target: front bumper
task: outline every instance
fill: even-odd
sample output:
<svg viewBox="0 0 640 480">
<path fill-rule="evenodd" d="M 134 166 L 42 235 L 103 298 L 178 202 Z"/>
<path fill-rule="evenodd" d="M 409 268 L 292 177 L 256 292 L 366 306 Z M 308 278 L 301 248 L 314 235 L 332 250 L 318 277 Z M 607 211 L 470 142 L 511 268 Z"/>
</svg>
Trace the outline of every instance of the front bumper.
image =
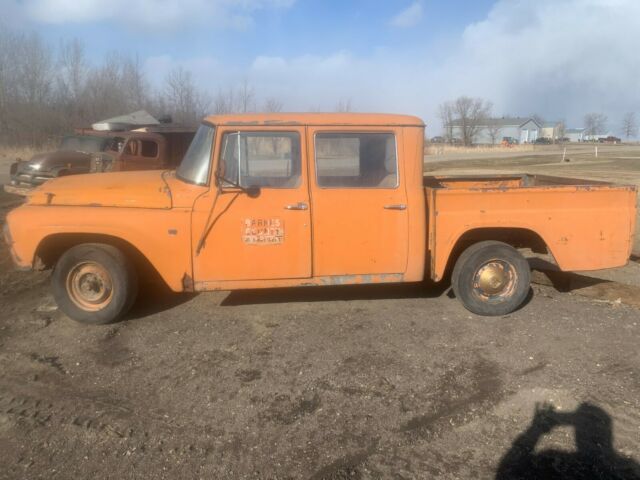
<svg viewBox="0 0 640 480">
<path fill-rule="evenodd" d="M 12 185 L 8 184 L 10 185 L 4 185 L 4 191 L 11 194 L 23 196 L 27 196 L 35 187 L 20 187 Z"/>
<path fill-rule="evenodd" d="M 16 190 L 15 193 L 22 195 L 25 193 L 19 193 L 19 191 L 27 191 L 40 185 L 51 179 L 56 177 L 55 172 L 49 172 L 29 169 L 28 166 L 19 163 L 15 163 L 11 166 L 10 173 L 11 173 L 9 186 Z"/>
</svg>

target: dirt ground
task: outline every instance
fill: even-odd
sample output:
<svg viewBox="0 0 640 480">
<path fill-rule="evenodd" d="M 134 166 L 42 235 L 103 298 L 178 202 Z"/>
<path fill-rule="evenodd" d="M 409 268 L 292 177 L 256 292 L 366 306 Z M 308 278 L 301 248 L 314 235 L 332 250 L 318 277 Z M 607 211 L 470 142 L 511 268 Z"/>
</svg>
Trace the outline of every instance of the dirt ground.
<svg viewBox="0 0 640 480">
<path fill-rule="evenodd" d="M 484 318 L 468 313 L 449 293 L 447 286 L 425 285 L 292 289 L 184 295 L 148 288 L 125 322 L 91 328 L 71 321 L 56 309 L 48 289 L 48 273 L 13 272 L 4 244 L 0 253 L 0 478 L 173 478 L 358 479 L 383 478 L 503 479 L 512 478 L 640 478 L 640 310 L 629 303 L 582 295 L 579 290 L 535 284 L 530 301 L 520 310 L 503 318 Z M 0 221 L 16 200 L 0 194 Z M 443 161 L 438 169 L 480 168 Z M 614 167 L 609 165 L 590 174 L 607 175 Z M 501 164 L 481 168 L 510 169 Z"/>
</svg>

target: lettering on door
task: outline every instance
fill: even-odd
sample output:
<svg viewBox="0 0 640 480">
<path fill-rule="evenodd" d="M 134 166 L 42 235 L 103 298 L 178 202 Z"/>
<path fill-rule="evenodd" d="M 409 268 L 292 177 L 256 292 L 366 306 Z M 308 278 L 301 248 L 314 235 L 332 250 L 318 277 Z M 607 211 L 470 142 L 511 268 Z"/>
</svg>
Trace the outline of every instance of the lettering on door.
<svg viewBox="0 0 640 480">
<path fill-rule="evenodd" d="M 265 245 L 282 244 L 284 240 L 284 222 L 278 218 L 248 218 L 243 221 L 242 228 L 242 239 L 245 244 L 256 245 Z"/>
</svg>

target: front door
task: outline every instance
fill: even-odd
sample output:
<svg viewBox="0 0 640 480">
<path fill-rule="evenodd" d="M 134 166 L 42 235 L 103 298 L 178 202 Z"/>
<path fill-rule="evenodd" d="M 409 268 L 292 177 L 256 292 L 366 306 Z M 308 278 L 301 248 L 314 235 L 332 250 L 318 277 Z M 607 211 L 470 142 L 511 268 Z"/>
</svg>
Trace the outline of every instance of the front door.
<svg viewBox="0 0 640 480">
<path fill-rule="evenodd" d="M 313 160 L 312 176 L 313 258 L 314 276 L 336 276 L 383 274 L 401 274 L 406 271 L 408 250 L 408 211 L 406 187 L 398 160 L 398 152 L 401 145 L 401 130 L 376 130 L 356 131 L 336 127 L 326 128 L 317 127 L 309 132 L 313 142 L 311 153 Z"/>
<path fill-rule="evenodd" d="M 193 214 L 194 277 L 196 282 L 212 282 L 307 278 L 311 276 L 311 235 L 310 208 L 306 162 L 304 127 L 291 127 L 256 129 L 229 128 L 218 128 L 214 151 L 214 167 L 216 174 L 211 176 L 211 190 L 196 201 Z"/>
<path fill-rule="evenodd" d="M 120 170 L 126 171 L 145 170 L 157 169 L 162 167 L 159 157 L 160 153 L 160 149 L 158 143 L 154 140 L 130 138 L 124 146 L 120 159 Z"/>
</svg>

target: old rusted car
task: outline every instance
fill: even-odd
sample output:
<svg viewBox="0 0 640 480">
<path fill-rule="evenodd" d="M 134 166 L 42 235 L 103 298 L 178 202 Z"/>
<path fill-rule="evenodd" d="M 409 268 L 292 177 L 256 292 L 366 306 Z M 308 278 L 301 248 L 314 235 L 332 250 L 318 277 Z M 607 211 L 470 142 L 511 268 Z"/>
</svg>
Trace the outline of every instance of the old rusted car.
<svg viewBox="0 0 640 480">
<path fill-rule="evenodd" d="M 62 140 L 59 148 L 55 151 L 37 154 L 28 161 L 17 161 L 10 166 L 10 183 L 4 187 L 7 192 L 22 195 L 26 195 L 34 188 L 53 178 L 72 175 L 113 171 L 175 169 L 184 155 L 195 133 L 195 128 L 169 125 L 160 125 L 119 132 L 78 129 L 76 134 L 65 136 Z"/>
<path fill-rule="evenodd" d="M 369 114 L 271 114 L 212 116 L 204 120 L 177 171 L 122 172 L 58 178 L 33 193 L 25 204 L 10 212 L 3 232 L 16 264 L 22 268 L 53 268 L 52 289 L 59 306 L 71 319 L 94 324 L 110 322 L 123 316 L 135 300 L 140 265 L 150 265 L 175 292 L 304 286 L 416 282 L 429 278 L 441 282 L 449 271 L 454 292 L 468 310 L 483 315 L 504 315 L 520 307 L 530 291 L 530 267 L 518 248 L 525 247 L 551 254 L 561 270 L 594 270 L 625 265 L 630 255 L 636 215 L 636 186 L 531 175 L 423 177 L 424 123 L 412 116 Z"/>
</svg>

